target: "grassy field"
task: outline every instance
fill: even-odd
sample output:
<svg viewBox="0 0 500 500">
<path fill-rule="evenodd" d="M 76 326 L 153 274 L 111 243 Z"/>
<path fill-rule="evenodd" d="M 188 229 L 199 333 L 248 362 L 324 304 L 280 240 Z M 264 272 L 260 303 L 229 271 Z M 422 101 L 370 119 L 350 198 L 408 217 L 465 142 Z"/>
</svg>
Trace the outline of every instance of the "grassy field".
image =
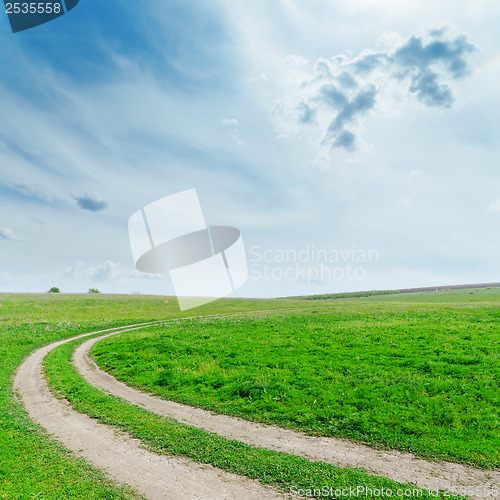
<svg viewBox="0 0 500 500">
<path fill-rule="evenodd" d="M 492 286 L 485 286 L 481 288 L 440 289 L 431 291 L 427 290 L 423 290 L 411 292 L 402 292 L 399 290 L 380 290 L 353 292 L 303 296 L 287 297 L 283 297 L 283 299 L 294 299 L 319 301 L 344 299 L 371 298 L 375 300 L 400 300 L 407 301 L 412 299 L 421 300 L 423 296 L 425 301 L 452 301 L 456 300 L 461 301 L 465 300 L 469 301 L 497 299 L 499 288 Z M 475 297 L 464 298 L 473 294 Z M 392 294 L 392 298 L 387 296 Z"/>
<path fill-rule="evenodd" d="M 320 302 L 331 307 L 259 318 L 200 319 L 155 327 L 111 338 L 96 344 L 92 354 L 100 366 L 131 385 L 148 390 L 164 398 L 250 419 L 303 430 L 312 434 L 345 437 L 375 445 L 414 452 L 428 458 L 444 459 L 498 469 L 500 460 L 500 394 L 498 382 L 500 373 L 500 289 L 480 289 L 375 296 Z"/>
<path fill-rule="evenodd" d="M 0 498 L 11 499 L 99 499 L 136 498 L 131 492 L 111 484 L 100 472 L 73 456 L 46 436 L 29 419 L 21 404 L 15 400 L 12 390 L 12 377 L 16 368 L 31 351 L 50 342 L 81 333 L 120 325 L 186 315 L 179 313 L 176 300 L 168 297 L 118 296 L 85 294 L 79 295 L 53 294 L 0 294 L 0 433 Z M 209 304 L 196 310 L 196 314 L 204 314 L 247 310 L 306 306 L 295 301 L 277 301 L 234 299 L 219 301 L 215 304 Z"/>
<path fill-rule="evenodd" d="M 81 339 L 57 348 L 47 356 L 45 368 L 51 389 L 57 394 L 63 396 L 79 411 L 87 414 L 103 423 L 117 427 L 133 437 L 141 440 L 152 451 L 162 454 L 187 457 L 199 463 L 210 464 L 224 470 L 252 478 L 283 491 L 319 488 L 338 489 L 364 487 L 373 490 L 415 490 L 414 486 L 401 484 L 384 478 L 368 475 L 359 469 L 346 468 L 344 469 L 320 462 L 311 462 L 303 458 L 254 447 L 179 423 L 173 419 L 160 417 L 139 407 L 130 405 L 118 398 L 107 395 L 84 381 L 69 362 L 76 346 L 84 341 Z M 425 498 L 436 498 L 423 490 L 421 495 Z M 441 492 L 438 498 L 450 498 Z"/>
<path fill-rule="evenodd" d="M 198 315 L 286 308 L 288 313 L 241 318 L 191 320 L 164 328 L 148 329 L 97 346 L 100 363 L 114 367 L 130 383 L 149 388 L 166 397 L 286 426 L 308 429 L 311 433 L 343 435 L 413 450 L 426 442 L 433 456 L 452 455 L 457 460 L 497 467 L 498 431 L 498 355 L 500 295 L 498 290 L 425 293 L 375 296 L 330 301 L 226 299 L 180 314 L 175 299 L 164 297 L 53 294 L 27 295 L 0 294 L 0 432 L 0 499 L 115 499 L 138 498 L 133 492 L 112 484 L 99 472 L 51 440 L 28 417 L 11 390 L 14 370 L 31 351 L 45 344 L 85 332 L 144 321 Z M 47 366 L 52 386 L 66 395 L 81 410 L 135 434 L 159 452 L 183 455 L 255 477 L 272 485 L 350 484 L 385 485 L 396 483 L 365 475 L 361 471 L 343 470 L 272 452 L 257 452 L 237 442 L 225 440 L 144 412 L 96 391 L 75 374 L 68 362 L 72 346 L 65 346 L 53 352 Z M 379 388 L 379 399 L 396 393 L 395 409 L 413 393 L 420 403 L 406 409 L 417 412 L 391 428 L 387 421 L 387 411 L 370 396 L 370 387 Z M 425 433 L 405 435 L 405 428 L 423 408 L 435 415 L 432 425 L 422 422 Z M 456 454 L 441 445 L 450 431 L 461 448 Z M 136 347 L 142 344 L 150 355 L 158 356 L 154 362 L 146 360 Z M 137 374 L 137 369 L 151 370 L 151 375 L 140 381 Z M 480 437 L 471 446 L 468 441 L 476 431 Z M 452 423 L 443 420 L 451 407 Z M 171 397 L 174 386 L 178 397 Z M 368 415 L 378 415 L 373 422 Z"/>
</svg>

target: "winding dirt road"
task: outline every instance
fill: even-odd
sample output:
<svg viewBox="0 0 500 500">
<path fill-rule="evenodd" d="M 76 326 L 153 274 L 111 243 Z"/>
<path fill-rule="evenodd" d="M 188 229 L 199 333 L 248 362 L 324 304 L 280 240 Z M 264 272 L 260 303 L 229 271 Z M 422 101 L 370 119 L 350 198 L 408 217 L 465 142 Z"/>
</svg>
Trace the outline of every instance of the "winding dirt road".
<svg viewBox="0 0 500 500">
<path fill-rule="evenodd" d="M 44 427 L 49 433 L 77 455 L 86 459 L 94 465 L 106 472 L 109 477 L 120 483 L 129 484 L 150 500 L 179 500 L 190 499 L 205 500 L 266 499 L 281 500 L 285 497 L 253 480 L 223 471 L 210 466 L 198 464 L 188 460 L 154 454 L 141 447 L 141 442 L 98 422 L 83 414 L 76 412 L 68 404 L 57 399 L 51 394 L 42 374 L 43 359 L 53 349 L 76 338 L 93 335 L 91 333 L 53 343 L 35 351 L 21 364 L 16 373 L 13 386 L 21 398 L 32 420 Z M 116 329 L 115 334 L 132 329 Z"/>
<path fill-rule="evenodd" d="M 159 415 L 173 418 L 181 422 L 233 439 L 252 445 L 296 455 L 315 461 L 322 461 L 343 467 L 364 467 L 371 474 L 382 476 L 404 483 L 412 483 L 424 489 L 450 489 L 454 487 L 473 486 L 478 493 L 469 496 L 479 499 L 489 498 L 488 492 L 492 492 L 494 486 L 500 486 L 500 473 L 496 471 L 487 471 L 448 462 L 431 462 L 417 458 L 412 454 L 395 451 L 382 451 L 340 439 L 308 436 L 302 433 L 219 414 L 161 399 L 129 387 L 101 369 L 89 358 L 88 352 L 95 343 L 116 333 L 112 333 L 88 340 L 76 349 L 73 360 L 78 371 L 88 382 L 104 391 L 119 397 Z"/>
<path fill-rule="evenodd" d="M 179 421 L 252 445 L 293 454 L 317 461 L 322 461 L 343 467 L 363 467 L 370 473 L 405 483 L 412 483 L 424 489 L 445 489 L 474 486 L 474 493 L 467 496 L 476 499 L 492 498 L 493 487 L 500 485 L 500 472 L 486 471 L 448 462 L 429 462 L 399 451 L 382 451 L 335 438 L 311 437 L 301 433 L 221 415 L 154 397 L 129 387 L 98 368 L 88 356 L 89 349 L 101 339 L 156 322 L 89 333 L 53 343 L 35 351 L 21 364 L 15 375 L 14 386 L 31 417 L 68 448 L 103 470 L 112 478 L 121 483 L 129 484 L 150 499 L 279 499 L 287 498 L 255 481 L 205 465 L 200 465 L 184 459 L 157 455 L 142 448 L 140 442 L 73 410 L 66 402 L 58 400 L 50 393 L 42 373 L 43 358 L 52 350 L 69 341 L 98 333 L 102 336 L 85 341 L 75 352 L 73 361 L 78 370 L 88 382 L 101 389 L 157 414 L 174 418 Z"/>
</svg>

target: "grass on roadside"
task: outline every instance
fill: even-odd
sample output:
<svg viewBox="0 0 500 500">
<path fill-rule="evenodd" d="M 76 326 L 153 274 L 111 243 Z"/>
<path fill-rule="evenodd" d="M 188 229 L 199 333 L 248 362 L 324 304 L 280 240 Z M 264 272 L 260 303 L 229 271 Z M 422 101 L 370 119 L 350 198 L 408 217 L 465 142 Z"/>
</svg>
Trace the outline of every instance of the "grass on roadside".
<svg viewBox="0 0 500 500">
<path fill-rule="evenodd" d="M 476 293 L 475 302 L 469 302 L 464 291 L 451 291 L 452 302 L 443 302 L 445 294 L 431 295 L 433 302 L 427 304 L 419 297 L 407 296 L 408 302 L 364 299 L 336 301 L 329 312 L 321 310 L 256 318 L 248 317 L 192 320 L 154 327 L 104 340 L 93 347 L 92 356 L 102 368 L 128 384 L 151 392 L 163 398 L 253 420 L 306 431 L 311 434 L 344 437 L 368 443 L 415 453 L 427 458 L 462 462 L 485 468 L 498 468 L 500 464 L 500 391 L 498 385 L 500 373 L 500 293 L 485 290 L 488 301 L 481 300 L 481 293 Z"/>
<path fill-rule="evenodd" d="M 15 370 L 32 350 L 51 342 L 90 331 L 103 329 L 121 325 L 189 315 L 179 312 L 176 299 L 171 297 L 154 296 L 87 294 L 8 294 L 0 293 L 0 500 L 24 499 L 50 500 L 71 499 L 126 499 L 139 498 L 129 490 L 118 487 L 105 478 L 101 472 L 75 456 L 47 436 L 40 427 L 32 423 L 22 405 L 15 400 L 12 388 L 12 377 Z M 277 301 L 267 300 L 233 299 L 218 301 L 197 309 L 196 314 L 225 313 L 246 310 L 297 307 L 296 301 Z"/>
<path fill-rule="evenodd" d="M 97 499 L 118 500 L 143 498 L 128 488 L 119 487 L 107 479 L 102 472 L 79 459 L 44 433 L 42 429 L 30 420 L 20 402 L 16 401 L 12 389 L 12 376 L 15 369 L 30 351 L 43 344 L 90 330 L 102 328 L 102 323 L 84 321 L 83 317 L 74 311 L 74 307 L 65 305 L 64 300 L 53 300 L 46 303 L 56 306 L 53 310 L 45 307 L 38 309 L 44 302 L 32 298 L 8 295 L 0 298 L 0 387 L 0 485 L 0 499 L 32 499 L 43 500 L 78 499 Z M 75 315 L 67 314 L 70 309 Z M 108 316 L 109 326 L 113 326 Z"/>
<path fill-rule="evenodd" d="M 73 351 L 84 340 L 77 340 L 61 346 L 50 353 L 45 360 L 45 372 L 52 391 L 66 398 L 75 409 L 97 419 L 104 424 L 112 425 L 143 441 L 150 450 L 163 454 L 187 457 L 199 463 L 206 463 L 227 471 L 253 478 L 286 492 L 290 492 L 292 488 L 299 489 L 327 488 L 340 489 L 362 486 L 373 489 L 391 489 L 394 493 L 398 489 L 416 488 L 414 486 L 401 484 L 387 479 L 368 475 L 359 469 L 344 469 L 320 462 L 312 462 L 295 456 L 254 447 L 207 432 L 149 412 L 139 407 L 131 405 L 118 398 L 103 393 L 86 382 L 75 370 L 70 361 Z M 446 498 L 442 492 L 438 498 Z M 425 490 L 423 497 L 429 496 Z M 329 498 L 338 498 L 334 495 Z"/>
</svg>

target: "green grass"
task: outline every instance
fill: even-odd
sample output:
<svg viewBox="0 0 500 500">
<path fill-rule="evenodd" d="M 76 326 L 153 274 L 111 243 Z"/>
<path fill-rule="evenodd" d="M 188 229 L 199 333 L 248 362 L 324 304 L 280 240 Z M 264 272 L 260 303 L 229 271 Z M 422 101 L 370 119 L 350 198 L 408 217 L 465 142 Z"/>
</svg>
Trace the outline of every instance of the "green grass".
<svg viewBox="0 0 500 500">
<path fill-rule="evenodd" d="M 40 428 L 32 423 L 20 403 L 15 400 L 12 388 L 12 377 L 15 369 L 31 351 L 45 344 L 85 332 L 121 325 L 187 315 L 179 312 L 176 299 L 169 297 L 158 297 L 92 294 L 73 295 L 63 294 L 0 294 L 0 402 L 0 499 L 96 499 L 136 498 L 130 491 L 117 487 L 105 479 L 99 471 L 77 458 L 45 435 Z M 300 307 L 297 301 L 285 301 L 233 299 L 217 301 L 197 309 L 195 314 L 203 314 L 267 308 Z"/>
<path fill-rule="evenodd" d="M 369 319 L 379 319 L 378 330 L 400 331 L 402 340 L 405 321 L 411 335 L 416 329 L 414 312 L 420 314 L 437 336 L 432 342 L 444 351 L 460 347 L 458 363 L 446 362 L 449 368 L 464 371 L 458 381 L 468 381 L 462 413 L 471 413 L 484 434 L 491 406 L 485 397 L 491 388 L 488 379 L 481 379 L 492 364 L 491 375 L 498 384 L 498 342 L 499 298 L 498 289 L 480 291 L 462 291 L 407 294 L 379 296 L 338 301 L 332 305 L 327 301 L 260 300 L 230 299 L 217 301 L 192 311 L 179 313 L 176 300 L 170 297 L 46 294 L 0 294 L 0 464 L 0 498 L 15 499 L 101 499 L 136 498 L 134 494 L 107 481 L 99 471 L 77 458 L 45 435 L 40 428 L 32 423 L 12 392 L 12 376 L 15 369 L 31 351 L 50 342 L 89 331 L 150 320 L 197 315 L 279 308 L 317 307 L 317 313 L 308 315 L 312 319 L 330 306 L 337 320 L 333 323 L 344 329 L 346 342 L 339 344 L 339 350 L 346 348 L 350 337 L 357 346 L 356 325 L 364 325 L 370 333 Z M 203 355 L 208 347 L 213 346 L 216 363 L 233 360 L 232 353 L 250 346 L 258 348 L 259 328 L 240 337 L 228 334 L 234 326 L 286 325 L 286 321 L 266 323 L 271 319 L 225 320 L 227 345 L 221 345 L 219 322 L 212 320 L 202 324 L 194 323 L 200 330 L 189 333 L 194 354 Z M 307 471 L 299 484 L 309 487 L 323 485 L 327 479 L 336 485 L 353 483 L 376 484 L 355 475 L 358 471 L 344 471 L 342 476 L 334 476 L 333 470 L 326 472 L 313 463 L 313 469 Z M 290 463 L 279 455 L 271 459 L 277 466 L 271 474 L 275 480 L 283 474 L 282 486 L 296 481 L 292 474 L 302 475 L 302 462 Z M 153 336 L 164 342 L 180 325 L 173 329 L 143 332 L 146 342 Z M 156 386 L 156 376 L 171 369 L 160 361 L 153 368 L 155 389 L 161 392 L 170 389 L 165 385 Z M 186 439 L 179 443 L 179 453 L 188 447 L 193 432 L 173 426 Z M 436 358 L 424 340 L 416 338 L 426 349 L 422 354 L 433 369 Z M 247 381 L 257 374 L 283 374 L 282 369 L 267 366 L 248 376 Z M 258 457 L 251 465 L 254 474 L 267 475 L 266 468 Z M 280 338 L 274 330 L 264 329 L 267 341 L 260 341 L 261 346 Z M 263 398 L 238 398 L 243 408 Z M 239 471 L 239 460 L 245 462 L 250 458 L 243 454 L 230 465 Z M 485 454 L 487 443 L 479 445 L 485 466 L 490 459 Z M 204 392 L 207 407 L 221 405 L 222 401 L 210 400 Z M 172 350 L 159 353 L 166 358 L 166 364 L 171 363 Z M 404 342 L 398 342 L 393 353 L 403 352 Z M 491 426 L 494 440 L 498 440 L 498 426 Z M 191 450 L 200 457 L 207 457 L 206 451 Z M 224 452 L 222 457 L 214 453 L 212 459 L 224 462 Z M 151 443 L 155 446 L 154 432 L 149 428 Z M 179 345 L 185 346 L 179 329 Z M 194 374 L 189 371 L 185 375 L 187 381 Z M 438 395 L 427 392 L 431 398 L 439 399 Z M 193 403 L 193 396 L 181 395 Z M 406 352 L 416 354 L 407 344 Z M 443 308 L 452 312 L 451 316 L 443 313 Z M 130 354 L 123 350 L 124 362 Z M 158 446 L 165 450 L 164 444 L 160 439 Z M 186 387 L 191 391 L 194 386 L 189 382 Z M 449 377 L 453 381 L 457 376 L 452 373 Z M 285 404 L 275 401 L 277 408 Z M 185 352 L 182 362 L 189 358 Z M 312 330 L 308 337 L 315 339 Z M 311 322 L 311 329 L 319 326 Z M 137 379 L 130 373 L 130 380 Z M 432 317 L 442 319 L 433 322 Z M 497 409 L 492 415 L 498 417 Z"/>
<path fill-rule="evenodd" d="M 492 300 L 498 303 L 500 295 L 500 288 L 496 287 L 485 287 L 483 288 L 446 289 L 431 291 L 407 292 L 402 293 L 398 290 L 379 290 L 356 292 L 348 292 L 329 294 L 289 297 L 288 299 L 323 301 L 327 301 L 343 299 L 369 299 L 377 301 L 429 302 L 442 302 L 465 301 L 469 302 L 486 301 Z"/>
<path fill-rule="evenodd" d="M 396 294 L 401 293 L 397 290 L 371 290 L 373 291 L 348 292 L 329 294 L 312 295 L 306 296 L 302 296 L 288 297 L 289 299 L 312 300 L 333 300 L 351 298 L 364 298 L 374 296 L 380 296 Z"/>
<path fill-rule="evenodd" d="M 101 341 L 93 348 L 92 355 L 99 365 L 130 385 L 153 392 L 163 398 L 254 420 L 302 430 L 312 434 L 345 437 L 373 445 L 413 452 L 423 457 L 461 462 L 485 468 L 498 468 L 500 456 L 500 393 L 498 383 L 500 372 L 500 294 L 498 289 L 469 291 L 432 292 L 330 302 L 330 309 L 257 318 L 234 318 L 193 320 L 124 334 Z"/>
<path fill-rule="evenodd" d="M 484 287 L 486 288 L 466 289 L 457 289 L 417 292 L 384 295 L 373 295 L 368 299 L 374 301 L 402 301 L 406 303 L 423 302 L 427 303 L 434 302 L 456 302 L 472 304 L 478 302 L 492 302 L 491 306 L 500 306 L 500 288 L 496 287 Z"/>
<path fill-rule="evenodd" d="M 188 426 L 169 418 L 164 418 L 148 412 L 140 407 L 130 405 L 118 398 L 105 394 L 88 384 L 76 372 L 70 362 L 72 351 L 84 340 L 77 340 L 59 347 L 47 356 L 45 364 L 45 371 L 52 390 L 68 399 L 75 409 L 87 414 L 103 423 L 114 426 L 143 441 L 149 449 L 162 454 L 187 457 L 199 463 L 211 464 L 221 469 L 253 478 L 287 492 L 293 488 L 297 489 L 328 488 L 338 489 L 362 486 L 374 489 L 391 489 L 394 493 L 398 489 L 415 488 L 383 478 L 368 475 L 359 469 L 343 469 L 320 462 L 310 462 L 303 458 L 254 447 Z M 423 496 L 428 497 L 428 493 L 424 491 Z M 445 498 L 442 492 L 438 497 Z M 331 498 L 337 498 L 334 494 Z"/>
</svg>

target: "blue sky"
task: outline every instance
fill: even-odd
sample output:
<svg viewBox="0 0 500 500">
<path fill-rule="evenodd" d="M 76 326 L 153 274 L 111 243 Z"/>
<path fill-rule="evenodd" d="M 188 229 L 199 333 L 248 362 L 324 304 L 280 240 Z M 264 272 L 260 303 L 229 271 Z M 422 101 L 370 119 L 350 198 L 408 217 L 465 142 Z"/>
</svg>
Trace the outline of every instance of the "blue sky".
<svg viewBox="0 0 500 500">
<path fill-rule="evenodd" d="M 250 261 L 250 279 L 235 295 L 261 297 L 371 289 L 499 281 L 500 218 L 499 145 L 495 132 L 500 128 L 500 35 L 494 22 L 500 16 L 500 4 L 492 1 L 410 1 L 302 2 L 295 0 L 126 2 L 122 0 L 82 0 L 71 12 L 45 25 L 12 35 L 6 15 L 0 16 L 0 263 L 0 291 L 38 292 L 57 285 L 65 292 L 83 292 L 92 286 L 107 292 L 173 293 L 168 276 L 143 275 L 134 269 L 127 233 L 127 220 L 137 209 L 157 199 L 185 189 L 196 188 L 208 223 L 240 228 Z M 332 260 L 320 263 L 313 251 L 326 251 Z M 361 256 L 375 250 L 377 257 L 365 262 Z M 346 267 L 358 270 L 355 278 Z"/>
</svg>

